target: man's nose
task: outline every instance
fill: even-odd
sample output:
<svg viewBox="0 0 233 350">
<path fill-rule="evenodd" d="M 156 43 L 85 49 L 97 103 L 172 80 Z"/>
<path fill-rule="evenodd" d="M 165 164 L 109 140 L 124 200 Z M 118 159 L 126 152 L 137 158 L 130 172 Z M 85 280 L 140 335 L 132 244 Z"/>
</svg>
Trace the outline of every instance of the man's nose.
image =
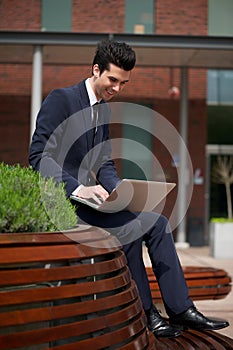
<svg viewBox="0 0 233 350">
<path fill-rule="evenodd" d="M 115 92 L 119 92 L 121 88 L 120 84 L 115 84 L 113 87 L 113 88 Z"/>
</svg>

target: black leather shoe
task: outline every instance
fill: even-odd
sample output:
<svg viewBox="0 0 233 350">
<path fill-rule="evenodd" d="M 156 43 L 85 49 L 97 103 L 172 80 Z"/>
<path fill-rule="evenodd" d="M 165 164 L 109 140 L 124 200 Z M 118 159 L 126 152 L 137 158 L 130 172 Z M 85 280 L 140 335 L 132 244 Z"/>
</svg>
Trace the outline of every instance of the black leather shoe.
<svg viewBox="0 0 233 350">
<path fill-rule="evenodd" d="M 168 324 L 160 314 L 154 305 L 153 305 L 150 310 L 149 310 L 145 312 L 147 317 L 148 325 L 148 329 L 157 337 L 164 337 L 171 338 L 179 336 L 181 334 L 180 330 L 179 330 L 172 326 Z"/>
<path fill-rule="evenodd" d="M 197 330 L 216 330 L 224 328 L 228 326 L 229 326 L 229 324 L 226 320 L 209 318 L 206 317 L 201 313 L 194 307 L 190 307 L 188 310 L 183 313 L 170 317 L 170 324 L 174 326 L 179 326 L 180 329 L 184 329 L 191 328 Z"/>
</svg>

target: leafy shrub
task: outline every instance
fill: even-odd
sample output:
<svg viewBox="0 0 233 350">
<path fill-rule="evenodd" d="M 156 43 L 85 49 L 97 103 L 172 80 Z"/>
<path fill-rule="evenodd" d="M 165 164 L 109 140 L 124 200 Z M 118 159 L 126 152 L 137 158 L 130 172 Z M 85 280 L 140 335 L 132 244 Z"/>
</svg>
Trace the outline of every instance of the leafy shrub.
<svg viewBox="0 0 233 350">
<path fill-rule="evenodd" d="M 211 218 L 211 222 L 216 223 L 228 223 L 233 222 L 233 218 L 229 219 L 230 218 L 225 218 L 222 217 L 218 218 Z"/>
<path fill-rule="evenodd" d="M 0 232 L 4 233 L 17 232 L 43 232 L 69 229 L 73 227 L 77 224 L 77 219 L 75 209 L 65 195 L 64 185 L 55 183 L 52 178 L 48 179 L 43 178 L 39 173 L 35 171 L 30 167 L 22 167 L 19 165 L 10 166 L 1 162 L 0 167 Z"/>
</svg>

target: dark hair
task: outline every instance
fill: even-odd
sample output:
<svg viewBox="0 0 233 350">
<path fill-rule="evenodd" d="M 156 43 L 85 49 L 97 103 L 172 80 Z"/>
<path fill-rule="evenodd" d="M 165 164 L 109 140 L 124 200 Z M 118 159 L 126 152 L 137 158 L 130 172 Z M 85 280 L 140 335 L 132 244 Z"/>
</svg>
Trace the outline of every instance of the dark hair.
<svg viewBox="0 0 233 350">
<path fill-rule="evenodd" d="M 98 44 L 94 58 L 92 68 L 96 64 L 98 64 L 100 71 L 101 75 L 105 70 L 109 70 L 109 64 L 111 63 L 126 71 L 130 71 L 134 68 L 136 60 L 136 56 L 134 50 L 130 46 L 123 42 L 122 43 L 111 40 L 104 40 Z"/>
</svg>

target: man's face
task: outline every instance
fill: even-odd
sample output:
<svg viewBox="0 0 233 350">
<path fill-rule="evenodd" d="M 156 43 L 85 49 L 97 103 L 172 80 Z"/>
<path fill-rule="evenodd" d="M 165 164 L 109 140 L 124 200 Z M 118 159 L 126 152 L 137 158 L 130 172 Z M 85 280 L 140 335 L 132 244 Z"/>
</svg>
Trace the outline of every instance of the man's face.
<svg viewBox="0 0 233 350">
<path fill-rule="evenodd" d="M 100 76 L 100 72 L 98 64 L 96 64 L 93 68 L 93 73 L 94 77 L 93 82 L 93 88 L 95 93 L 98 100 L 102 98 L 103 99 L 107 101 L 108 101 L 118 94 L 129 80 L 130 76 L 130 71 L 126 71 L 112 64 L 109 65 L 109 70 L 104 70 Z"/>
</svg>

